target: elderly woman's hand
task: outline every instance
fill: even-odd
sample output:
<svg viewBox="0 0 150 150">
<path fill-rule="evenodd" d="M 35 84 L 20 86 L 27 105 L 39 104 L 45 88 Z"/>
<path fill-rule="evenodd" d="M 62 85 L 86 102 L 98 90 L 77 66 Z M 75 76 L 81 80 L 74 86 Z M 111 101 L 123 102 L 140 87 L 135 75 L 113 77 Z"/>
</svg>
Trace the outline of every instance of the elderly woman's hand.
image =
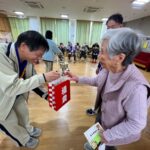
<svg viewBox="0 0 150 150">
<path fill-rule="evenodd" d="M 69 77 L 70 77 L 70 80 L 73 81 L 78 82 L 78 77 L 77 76 L 72 74 L 70 71 L 66 71 L 64 74 Z"/>
<path fill-rule="evenodd" d="M 102 145 L 103 143 L 107 144 L 108 142 L 103 135 L 103 132 L 100 132 L 101 136 L 101 141 Z"/>
</svg>

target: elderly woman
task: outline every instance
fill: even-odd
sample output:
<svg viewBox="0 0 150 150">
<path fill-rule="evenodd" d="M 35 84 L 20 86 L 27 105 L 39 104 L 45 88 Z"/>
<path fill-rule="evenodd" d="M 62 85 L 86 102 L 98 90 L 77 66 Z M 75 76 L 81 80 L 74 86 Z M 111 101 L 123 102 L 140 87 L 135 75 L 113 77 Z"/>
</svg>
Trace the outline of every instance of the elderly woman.
<svg viewBox="0 0 150 150">
<path fill-rule="evenodd" d="M 98 94 L 97 101 L 98 114 L 97 115 L 96 122 L 100 122 L 104 130 L 101 134 L 102 139 L 102 143 L 106 143 L 106 150 L 111 150 L 116 149 L 114 146 L 132 143 L 132 142 L 137 141 L 140 137 L 141 132 L 144 128 L 146 126 L 147 118 L 148 99 L 150 86 L 148 82 L 134 64 L 132 64 L 134 57 L 140 52 L 141 48 L 141 41 L 137 34 L 132 30 L 128 28 L 122 28 L 118 29 L 108 30 L 106 34 L 103 37 L 101 45 L 101 51 L 99 57 L 100 62 L 104 66 L 100 73 L 96 77 L 92 78 L 86 77 L 79 77 L 70 73 L 68 73 L 71 79 L 79 83 L 87 84 L 98 87 L 97 90 Z M 92 150 L 92 148 L 87 144 L 85 144 L 85 150 Z"/>
</svg>

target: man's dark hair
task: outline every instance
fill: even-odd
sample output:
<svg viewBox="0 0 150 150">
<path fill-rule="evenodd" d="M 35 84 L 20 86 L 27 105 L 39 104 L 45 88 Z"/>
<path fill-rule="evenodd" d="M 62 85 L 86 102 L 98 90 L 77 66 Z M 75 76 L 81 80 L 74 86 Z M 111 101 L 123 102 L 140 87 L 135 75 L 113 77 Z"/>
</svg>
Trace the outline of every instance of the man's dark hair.
<svg viewBox="0 0 150 150">
<path fill-rule="evenodd" d="M 53 33 L 52 31 L 48 30 L 47 30 L 45 34 L 46 39 L 52 39 Z"/>
<path fill-rule="evenodd" d="M 21 43 L 24 43 L 29 47 L 30 51 L 35 51 L 39 49 L 39 48 L 43 48 L 46 52 L 49 48 L 49 46 L 46 39 L 39 33 L 36 31 L 29 30 L 29 31 L 24 32 L 19 35 L 16 42 L 16 46 L 19 47 L 20 47 Z"/>
<path fill-rule="evenodd" d="M 123 24 L 123 16 L 121 14 L 118 13 L 111 15 L 108 19 L 106 23 L 106 26 L 110 20 L 114 20 L 116 22 L 120 24 Z"/>
</svg>

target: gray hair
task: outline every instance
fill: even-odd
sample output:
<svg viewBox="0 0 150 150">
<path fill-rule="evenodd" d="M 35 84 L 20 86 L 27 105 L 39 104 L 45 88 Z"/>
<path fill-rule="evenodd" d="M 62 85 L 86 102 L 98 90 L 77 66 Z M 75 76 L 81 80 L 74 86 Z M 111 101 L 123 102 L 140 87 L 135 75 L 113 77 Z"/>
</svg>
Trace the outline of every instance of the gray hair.
<svg viewBox="0 0 150 150">
<path fill-rule="evenodd" d="M 132 63 L 135 56 L 141 51 L 142 47 L 142 40 L 138 35 L 138 34 L 131 29 L 129 28 L 120 28 L 116 29 L 109 29 L 104 35 L 102 39 L 103 40 L 108 39 L 109 41 L 107 49 L 109 56 L 111 57 L 121 53 L 123 53 L 127 56 L 126 57 L 122 64 L 123 66 L 127 66 Z"/>
</svg>

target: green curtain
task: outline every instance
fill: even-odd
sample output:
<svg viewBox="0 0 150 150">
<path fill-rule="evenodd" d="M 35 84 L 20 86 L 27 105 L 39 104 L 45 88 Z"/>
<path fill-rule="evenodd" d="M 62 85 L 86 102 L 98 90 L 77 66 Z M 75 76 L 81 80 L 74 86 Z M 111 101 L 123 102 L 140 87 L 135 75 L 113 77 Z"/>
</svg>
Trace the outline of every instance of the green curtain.
<svg viewBox="0 0 150 150">
<path fill-rule="evenodd" d="M 63 45 L 67 45 L 69 40 L 69 20 L 56 19 L 56 35 L 57 39 L 56 40 L 58 44 L 62 42 L 63 43 L 65 44 Z"/>
<path fill-rule="evenodd" d="M 46 31 L 47 30 L 51 30 L 53 33 L 53 40 L 58 44 L 62 42 L 63 43 L 66 45 L 69 40 L 69 22 L 70 21 L 61 19 L 47 18 L 41 18 L 41 31 L 44 36 Z"/>
<path fill-rule="evenodd" d="M 40 18 L 41 26 L 41 32 L 45 37 L 45 33 L 47 30 L 51 30 L 53 33 L 53 39 L 55 39 L 55 29 L 56 23 L 55 19 L 51 18 Z"/>
<path fill-rule="evenodd" d="M 98 43 L 100 43 L 100 36 L 102 27 L 102 23 L 100 22 L 93 22 L 92 26 L 91 33 L 90 45 L 91 45 L 97 42 Z"/>
<path fill-rule="evenodd" d="M 8 17 L 11 29 L 13 41 L 17 41 L 16 40 L 19 34 L 25 31 L 29 30 L 29 19 L 28 18 L 24 18 L 18 19 L 20 18 L 9 17 L 9 19 Z"/>
<path fill-rule="evenodd" d="M 82 45 L 85 43 L 89 45 L 90 43 L 90 35 L 89 37 L 90 33 L 90 21 L 87 21 L 77 20 L 76 36 L 76 42 L 79 42 L 81 46 Z"/>
</svg>

